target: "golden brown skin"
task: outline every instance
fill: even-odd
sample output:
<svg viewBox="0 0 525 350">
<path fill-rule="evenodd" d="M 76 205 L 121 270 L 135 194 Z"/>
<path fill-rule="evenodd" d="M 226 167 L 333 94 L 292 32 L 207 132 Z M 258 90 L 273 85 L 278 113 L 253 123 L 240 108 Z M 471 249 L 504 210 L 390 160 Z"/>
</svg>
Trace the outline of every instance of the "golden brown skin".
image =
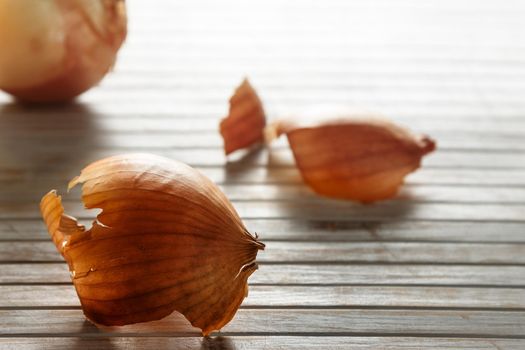
<svg viewBox="0 0 525 350">
<path fill-rule="evenodd" d="M 224 141 L 224 150 L 227 155 L 237 150 L 252 146 L 252 145 L 263 142 L 263 131 L 266 123 L 266 119 L 262 104 L 259 98 L 246 78 L 236 90 L 234 94 L 230 99 L 230 108 L 228 116 L 221 121 L 220 126 L 220 132 Z"/>
<path fill-rule="evenodd" d="M 253 88 L 245 80 L 236 91 L 230 102 L 230 115 L 222 121 L 221 128 L 226 154 L 261 141 L 261 136 L 267 144 L 282 134 L 286 134 L 298 168 L 305 183 L 318 194 L 329 197 L 352 200 L 368 203 L 393 197 L 403 183 L 405 176 L 420 167 L 422 157 L 436 149 L 435 141 L 424 135 L 414 135 L 409 131 L 386 120 L 376 118 L 373 114 L 358 111 L 338 117 L 335 113 L 330 118 L 319 115 L 300 116 L 299 118 L 283 118 L 266 125 L 262 104 Z"/>
<path fill-rule="evenodd" d="M 384 120 L 363 120 L 348 118 L 323 123 L 316 126 L 298 127 L 287 127 L 286 134 L 298 168 L 305 182 L 317 193 L 329 197 L 354 200 L 366 203 L 387 199 L 395 196 L 406 175 L 420 167 L 422 157 L 435 149 L 435 142 L 427 136 L 415 136 L 408 131 Z"/>
<path fill-rule="evenodd" d="M 102 208 L 92 228 L 87 231 L 72 218 L 64 215 L 60 197 L 52 190 L 41 200 L 41 212 L 55 245 L 68 263 L 84 313 L 91 320 L 102 325 L 123 325 L 160 319 L 175 311 L 182 313 L 196 327 L 201 328 L 204 335 L 221 328 L 232 319 L 247 293 L 247 279 L 257 268 L 255 261 L 258 250 L 265 247 L 245 229 L 235 210 L 220 190 L 207 178 L 194 169 L 182 163 L 146 154 L 130 154 L 103 159 L 88 166 L 70 183 L 70 187 L 83 182 L 83 200 L 87 208 Z"/>
<path fill-rule="evenodd" d="M 61 102 L 70 100 L 97 84 L 111 69 L 115 62 L 117 53 L 127 34 L 127 20 L 124 0 L 54 0 L 62 14 L 64 22 L 64 36 L 63 43 L 64 55 L 60 61 L 45 67 L 39 72 L 35 72 L 35 82 L 29 82 L 21 86 L 8 84 L 0 86 L 1 89 L 21 100 L 27 102 Z M 40 50 L 45 50 L 46 41 L 36 37 L 32 39 L 39 45 L 35 45 L 33 55 L 35 60 L 39 59 Z M 100 3 L 102 11 L 88 11 L 86 4 L 90 1 Z M 47 76 L 49 70 L 58 72 L 44 80 L 39 79 L 39 75 Z M 0 51 L 3 46 L 0 42 Z"/>
</svg>

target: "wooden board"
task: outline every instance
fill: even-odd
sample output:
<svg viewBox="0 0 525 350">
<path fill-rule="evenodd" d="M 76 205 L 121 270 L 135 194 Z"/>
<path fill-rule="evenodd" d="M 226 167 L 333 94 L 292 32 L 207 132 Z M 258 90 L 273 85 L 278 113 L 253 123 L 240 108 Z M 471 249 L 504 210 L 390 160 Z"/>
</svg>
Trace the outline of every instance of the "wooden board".
<svg viewBox="0 0 525 350">
<path fill-rule="evenodd" d="M 63 349 L 525 349 L 525 60 L 524 3 L 520 1 L 435 1 L 257 0 L 248 2 L 237 0 L 156 1 L 154 6 L 139 0 L 128 0 L 130 33 L 113 72 L 96 87 L 68 106 L 21 106 L 0 92 L 0 350 Z M 152 323 L 110 328 L 95 326 L 84 318 L 66 265 L 50 241 L 39 214 L 38 201 L 51 188 L 63 193 L 66 210 L 89 226 L 97 211 L 83 209 L 78 188 L 66 194 L 66 184 L 88 163 L 101 157 L 128 152 L 150 152 L 190 163 L 217 183 L 231 200 L 251 232 L 257 232 L 267 247 L 258 257 L 259 268 L 250 279 L 250 292 L 232 322 L 205 339 L 178 314 Z M 326 106 L 340 108 L 362 107 L 377 112 L 417 132 L 428 133 L 438 141 L 438 151 L 423 160 L 423 167 L 409 176 L 396 198 L 369 206 L 318 197 L 303 184 L 284 137 L 270 147 L 224 157 L 217 123 L 227 112 L 229 95 L 244 76 L 249 76 L 263 99 L 269 120 Z"/>
<path fill-rule="evenodd" d="M 107 349 L 218 349 L 262 349 L 277 348 L 286 343 L 286 349 L 296 350 L 323 349 L 347 349 L 374 350 L 379 348 L 396 349 L 411 347 L 416 347 L 428 349 L 469 349 L 473 350 L 494 349 L 519 349 L 523 344 L 523 340 L 518 340 L 486 338 L 439 338 L 405 337 L 345 336 L 282 336 L 278 337 L 266 336 L 236 336 L 233 341 L 231 337 L 220 336 L 215 338 L 181 337 L 108 337 L 104 338 L 74 337 L 48 337 L 0 338 L 0 346 L 5 350 L 26 349 L 50 350 L 60 348 L 74 348 L 90 350 Z"/>
</svg>

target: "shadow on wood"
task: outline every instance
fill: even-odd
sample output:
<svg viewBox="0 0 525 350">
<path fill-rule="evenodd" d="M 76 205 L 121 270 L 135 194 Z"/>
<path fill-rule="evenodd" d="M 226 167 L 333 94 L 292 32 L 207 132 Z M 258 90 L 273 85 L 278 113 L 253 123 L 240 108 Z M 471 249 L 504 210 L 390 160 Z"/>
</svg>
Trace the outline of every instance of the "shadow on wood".
<svg viewBox="0 0 525 350">
<path fill-rule="evenodd" d="M 97 115 L 89 106 L 79 103 L 74 103 L 62 105 L 38 106 L 30 106 L 14 103 L 0 106 L 0 171 L 10 176 L 6 179 L 10 185 L 37 183 L 39 188 L 26 188 L 32 193 L 44 194 L 52 188 L 56 188 L 63 192 L 67 184 L 63 180 L 65 175 L 71 177 L 77 175 L 81 168 L 94 160 L 95 152 L 101 147 L 100 128 L 97 124 Z"/>
<path fill-rule="evenodd" d="M 117 348 L 111 343 L 111 338 L 74 338 L 74 342 L 69 349 L 74 350 L 98 349 L 105 350 L 113 350 Z M 83 323 L 81 328 L 79 331 L 80 334 L 90 334 L 100 332 L 96 326 L 92 323 L 86 319 Z"/>
<path fill-rule="evenodd" d="M 244 150 L 240 150 L 228 156 L 225 168 L 228 174 L 232 176 L 239 172 L 245 171 L 256 166 L 258 160 L 259 160 L 263 157 L 265 153 L 265 148 L 261 145 L 254 145 L 254 146 Z"/>
<path fill-rule="evenodd" d="M 222 336 L 218 336 L 216 337 L 204 337 L 202 341 L 201 350 L 235 350 L 235 347 L 232 341 L 227 337 Z"/>
</svg>

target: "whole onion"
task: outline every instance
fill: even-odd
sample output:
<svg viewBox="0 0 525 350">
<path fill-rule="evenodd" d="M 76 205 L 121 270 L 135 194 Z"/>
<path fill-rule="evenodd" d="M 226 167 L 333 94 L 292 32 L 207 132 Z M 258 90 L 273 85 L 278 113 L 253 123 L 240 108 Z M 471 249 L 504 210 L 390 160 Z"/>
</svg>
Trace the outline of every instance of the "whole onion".
<svg viewBox="0 0 525 350">
<path fill-rule="evenodd" d="M 21 100 L 31 102 L 56 102 L 69 100 L 84 92 L 100 81 L 112 67 L 115 61 L 117 52 L 126 36 L 127 24 L 124 0 L 0 0 L 0 88 Z"/>
</svg>

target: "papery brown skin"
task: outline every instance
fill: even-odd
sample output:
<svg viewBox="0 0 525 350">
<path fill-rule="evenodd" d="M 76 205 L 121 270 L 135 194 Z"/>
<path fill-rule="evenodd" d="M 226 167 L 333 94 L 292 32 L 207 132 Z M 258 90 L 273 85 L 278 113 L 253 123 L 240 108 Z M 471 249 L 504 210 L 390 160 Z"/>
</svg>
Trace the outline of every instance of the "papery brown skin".
<svg viewBox="0 0 525 350">
<path fill-rule="evenodd" d="M 114 65 L 117 52 L 125 39 L 127 31 L 127 21 L 124 0 L 3 0 L 0 4 L 0 76 L 0 88 L 21 100 L 27 102 L 61 102 L 70 100 L 97 84 Z"/>
<path fill-rule="evenodd" d="M 274 123 L 267 128 L 266 135 L 270 139 L 286 134 L 298 168 L 304 181 L 318 194 L 329 197 L 354 200 L 366 203 L 387 199 L 395 196 L 406 175 L 420 167 L 422 157 L 435 149 L 435 142 L 426 135 L 414 135 L 409 131 L 388 121 L 372 117 L 358 118 L 349 116 L 311 124 L 285 119 Z"/>
<path fill-rule="evenodd" d="M 436 149 L 436 142 L 426 135 L 414 135 L 409 131 L 389 121 L 379 118 L 368 112 L 361 112 L 332 118 L 312 115 L 295 118 L 283 118 L 266 126 L 264 113 L 251 113 L 249 108 L 236 108 L 241 112 L 233 113 L 221 122 L 221 131 L 224 141 L 226 154 L 248 147 L 260 141 L 261 133 L 267 145 L 282 134 L 286 134 L 298 168 L 305 183 L 317 193 L 328 197 L 352 200 L 368 203 L 393 197 L 403 183 L 405 176 L 420 167 L 422 157 Z M 234 112 L 242 95 L 256 111 L 263 111 L 262 104 L 255 91 L 245 80 L 235 93 L 230 102 Z"/>
<path fill-rule="evenodd" d="M 224 141 L 224 150 L 226 155 L 238 150 L 263 142 L 264 138 L 263 133 L 266 123 L 266 118 L 262 104 L 257 94 L 246 78 L 235 91 L 229 102 L 230 106 L 228 116 L 223 119 L 220 124 L 220 132 Z"/>
<path fill-rule="evenodd" d="M 64 214 L 60 196 L 54 190 L 44 196 L 40 205 L 42 216 L 55 245 L 67 262 L 85 315 L 93 322 L 104 325 L 123 325 L 160 319 L 177 310 L 206 335 L 221 328 L 232 319 L 248 291 L 247 279 L 257 268 L 255 261 L 257 252 L 265 246 L 248 232 L 231 204 L 215 184 L 196 170 L 182 163 L 148 154 L 131 154 L 112 157 L 95 162 L 83 169 L 79 177 L 72 180 L 69 187 L 82 183 L 82 198 L 86 208 L 102 208 L 91 229 L 87 230 L 72 218 Z"/>
</svg>

